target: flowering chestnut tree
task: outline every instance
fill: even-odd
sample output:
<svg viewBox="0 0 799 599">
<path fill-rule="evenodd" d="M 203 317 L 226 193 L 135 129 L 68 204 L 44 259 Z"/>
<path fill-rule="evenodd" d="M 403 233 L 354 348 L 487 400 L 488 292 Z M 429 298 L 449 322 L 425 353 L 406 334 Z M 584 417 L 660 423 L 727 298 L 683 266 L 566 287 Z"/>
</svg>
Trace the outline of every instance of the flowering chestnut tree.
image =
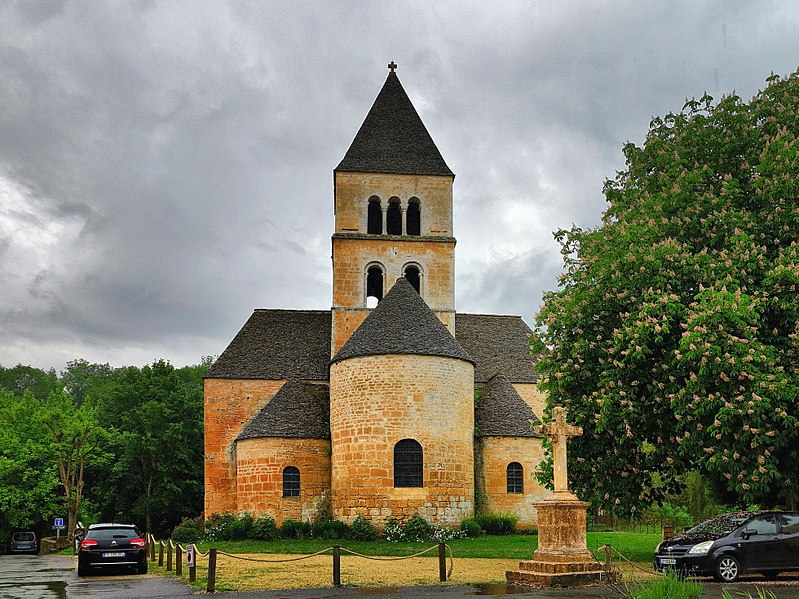
<svg viewBox="0 0 799 599">
<path fill-rule="evenodd" d="M 715 104 L 710 96 L 688 101 L 680 112 L 653 119 L 643 147 L 625 144 L 626 169 L 604 185 L 608 207 L 601 226 L 587 231 L 576 227 L 556 233 L 566 265 L 557 291 L 545 294 L 532 343 L 549 402 L 567 407 L 570 421 L 583 427 L 584 435 L 569 441 L 570 487 L 596 507 L 629 515 L 679 489 L 679 475 L 691 469 L 701 470 L 740 504 L 785 505 L 796 508 L 799 493 L 799 187 L 799 72 L 784 78 L 769 76 L 766 87 L 747 103 L 733 94 Z"/>
</svg>

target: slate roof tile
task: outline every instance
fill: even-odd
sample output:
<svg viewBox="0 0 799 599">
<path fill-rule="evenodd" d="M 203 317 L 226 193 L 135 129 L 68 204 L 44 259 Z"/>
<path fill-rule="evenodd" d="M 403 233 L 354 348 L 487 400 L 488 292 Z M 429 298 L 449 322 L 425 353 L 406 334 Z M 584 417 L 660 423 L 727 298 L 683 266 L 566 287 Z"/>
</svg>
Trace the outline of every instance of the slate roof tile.
<svg viewBox="0 0 799 599">
<path fill-rule="evenodd" d="M 206 378 L 248 379 L 278 380 L 283 379 L 328 380 L 329 368 L 331 333 L 331 311 L 321 311 L 257 309 L 207 372 Z"/>
<path fill-rule="evenodd" d="M 475 414 L 476 436 L 503 436 L 534 437 L 538 436 L 532 431 L 532 423 L 538 423 L 539 419 L 528 404 L 522 399 L 513 387 L 510 381 L 502 374 L 496 374 L 488 380 L 475 404 Z"/>
<path fill-rule="evenodd" d="M 275 395 L 244 428 L 236 440 L 269 437 L 323 439 L 330 439 L 329 416 L 329 385 L 314 384 L 297 381 L 287 381 Z"/>
<path fill-rule="evenodd" d="M 529 352 L 528 340 L 531 330 L 519 316 L 471 314 L 457 313 L 455 317 L 455 337 L 476 362 L 475 375 L 475 383 L 486 383 L 494 374 L 501 373 L 514 383 L 535 383 L 538 379 L 534 371 L 534 358 Z"/>
</svg>

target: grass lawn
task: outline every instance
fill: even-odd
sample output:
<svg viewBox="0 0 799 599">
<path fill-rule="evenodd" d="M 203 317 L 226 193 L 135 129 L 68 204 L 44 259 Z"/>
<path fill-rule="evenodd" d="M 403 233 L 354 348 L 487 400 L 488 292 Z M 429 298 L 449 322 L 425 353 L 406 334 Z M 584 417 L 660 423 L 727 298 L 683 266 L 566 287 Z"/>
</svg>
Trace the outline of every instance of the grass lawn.
<svg viewBox="0 0 799 599">
<path fill-rule="evenodd" d="M 203 542 L 198 544 L 198 548 L 203 552 L 212 546 L 229 553 L 236 554 L 268 553 L 273 554 L 311 554 L 336 544 L 361 554 L 375 556 L 400 556 L 414 554 L 435 543 L 393 543 L 385 541 L 362 542 L 345 540 L 306 539 L 306 540 L 274 541 L 269 542 L 257 541 Z M 499 536 L 485 535 L 477 538 L 453 540 L 447 543 L 452 549 L 453 555 L 457 558 L 519 559 L 531 559 L 533 552 L 537 547 L 538 536 L 532 535 L 521 535 Z M 588 532 L 587 537 L 587 545 L 594 553 L 601 545 L 608 544 L 632 561 L 647 563 L 651 561 L 656 546 L 660 539 L 660 535 L 622 532 Z M 431 558 L 438 555 L 435 551 L 428 554 Z"/>
</svg>

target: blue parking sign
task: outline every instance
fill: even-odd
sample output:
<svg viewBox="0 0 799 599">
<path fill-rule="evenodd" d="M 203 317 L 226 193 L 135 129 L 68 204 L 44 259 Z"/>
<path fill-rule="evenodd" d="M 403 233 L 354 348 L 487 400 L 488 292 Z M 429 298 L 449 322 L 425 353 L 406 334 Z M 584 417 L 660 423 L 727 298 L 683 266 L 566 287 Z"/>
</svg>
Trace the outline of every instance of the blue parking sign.
<svg viewBox="0 0 799 599">
<path fill-rule="evenodd" d="M 62 518 L 54 518 L 54 528 L 64 528 L 64 519 Z"/>
</svg>

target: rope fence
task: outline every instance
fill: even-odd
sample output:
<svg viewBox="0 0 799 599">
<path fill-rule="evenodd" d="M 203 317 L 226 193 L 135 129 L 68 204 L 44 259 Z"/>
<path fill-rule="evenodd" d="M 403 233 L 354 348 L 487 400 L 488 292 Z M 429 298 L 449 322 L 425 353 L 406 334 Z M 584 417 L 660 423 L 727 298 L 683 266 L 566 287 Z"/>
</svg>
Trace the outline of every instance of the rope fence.
<svg viewBox="0 0 799 599">
<path fill-rule="evenodd" d="M 445 543 L 441 542 L 417 553 L 405 556 L 368 556 L 337 545 L 328 547 L 311 554 L 290 558 L 274 559 L 256 558 L 228 553 L 211 547 L 204 553 L 200 551 L 192 544 L 184 546 L 171 540 L 157 540 L 149 532 L 147 536 L 149 560 L 153 562 L 157 561 L 159 566 L 164 566 L 164 555 L 166 549 L 166 572 L 173 571 L 173 553 L 175 557 L 174 568 L 176 576 L 182 576 L 184 561 L 188 570 L 190 583 L 196 582 L 197 558 L 208 558 L 206 592 L 210 593 L 215 592 L 217 573 L 217 557 L 221 555 L 236 560 L 261 563 L 284 563 L 302 561 L 328 553 L 332 554 L 332 580 L 335 587 L 341 586 L 341 554 L 345 553 L 360 558 L 376 561 L 396 561 L 410 559 L 422 556 L 438 549 L 439 582 L 445 582 L 451 577 L 454 567 L 454 560 L 451 547 Z M 449 568 L 447 568 L 447 554 L 449 558 Z M 156 559 L 156 546 L 158 549 Z"/>
</svg>

